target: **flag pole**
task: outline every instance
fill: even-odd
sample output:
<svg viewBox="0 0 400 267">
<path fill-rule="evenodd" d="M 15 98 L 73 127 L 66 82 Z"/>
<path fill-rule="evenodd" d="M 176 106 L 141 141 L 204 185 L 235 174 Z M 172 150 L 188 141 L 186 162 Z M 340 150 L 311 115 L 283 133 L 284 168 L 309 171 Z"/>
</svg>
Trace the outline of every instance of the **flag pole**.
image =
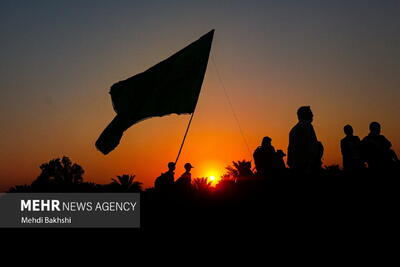
<svg viewBox="0 0 400 267">
<path fill-rule="evenodd" d="M 196 106 L 195 106 L 190 118 L 190 119 L 183 138 L 179 151 L 175 161 L 175 166 L 179 158 L 185 142 L 190 126 L 197 106 L 197 100 L 196 102 Z M 211 33 L 210 48 L 207 59 L 206 69 L 205 69 L 206 71 L 207 67 L 209 55 L 211 51 L 211 44 L 214 32 L 214 29 L 207 34 L 207 35 Z M 200 89 L 201 91 L 201 86 Z M 200 96 L 200 91 L 199 94 Z M 203 77 L 204 79 L 204 76 Z M 198 97 L 199 99 L 199 96 Z"/>
<path fill-rule="evenodd" d="M 189 128 L 191 124 L 195 110 L 194 110 L 192 114 L 191 115 L 190 119 L 183 138 L 179 151 L 175 161 L 175 166 L 180 156 L 183 146 L 185 142 L 186 137 L 188 133 Z"/>
</svg>

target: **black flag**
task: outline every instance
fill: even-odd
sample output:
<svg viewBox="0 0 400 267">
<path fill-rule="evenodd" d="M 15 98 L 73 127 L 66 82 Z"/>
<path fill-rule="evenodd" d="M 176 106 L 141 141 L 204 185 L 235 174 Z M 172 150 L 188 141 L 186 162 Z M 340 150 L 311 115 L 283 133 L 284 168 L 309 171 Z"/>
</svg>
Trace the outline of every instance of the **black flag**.
<svg viewBox="0 0 400 267">
<path fill-rule="evenodd" d="M 168 58 L 145 71 L 127 79 L 116 83 L 112 86 L 110 92 L 114 109 L 117 115 L 105 129 L 96 142 L 96 146 L 102 153 L 107 154 L 115 148 L 119 143 L 124 131 L 134 124 L 148 118 L 173 114 L 189 114 L 194 112 L 198 99 L 207 66 L 214 30 L 212 30 L 199 39 Z"/>
</svg>

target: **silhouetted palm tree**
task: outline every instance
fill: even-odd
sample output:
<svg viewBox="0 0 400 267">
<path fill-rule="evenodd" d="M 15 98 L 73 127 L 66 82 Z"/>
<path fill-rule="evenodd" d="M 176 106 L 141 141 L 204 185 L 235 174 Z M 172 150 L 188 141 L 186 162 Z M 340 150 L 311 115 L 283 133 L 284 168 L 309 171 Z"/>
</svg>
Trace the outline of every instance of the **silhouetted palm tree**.
<svg viewBox="0 0 400 267">
<path fill-rule="evenodd" d="M 194 189 L 199 192 L 210 192 L 212 188 L 212 182 L 207 179 L 208 178 L 203 177 L 201 178 L 195 178 L 192 183 Z"/>
<path fill-rule="evenodd" d="M 41 172 L 37 179 L 31 185 L 40 187 L 52 185 L 71 185 L 82 184 L 83 180 L 84 169 L 79 165 L 75 163 L 73 165 L 69 158 L 64 155 L 62 159 L 58 158 L 50 160 L 48 163 L 44 163 L 40 166 Z"/>
<path fill-rule="evenodd" d="M 134 181 L 135 175 L 129 175 L 125 174 L 120 176 L 119 177 L 118 175 L 116 179 L 112 178 L 112 181 L 114 182 L 110 183 L 114 186 L 117 186 L 121 191 L 134 192 L 141 192 L 142 190 L 142 183 L 137 181 Z"/>
<path fill-rule="evenodd" d="M 251 165 L 251 161 L 242 160 L 241 162 L 240 160 L 236 162 L 234 161 L 232 162 L 233 166 L 228 166 L 226 167 L 227 173 L 226 175 L 231 177 L 235 179 L 250 177 L 254 175 Z"/>
</svg>

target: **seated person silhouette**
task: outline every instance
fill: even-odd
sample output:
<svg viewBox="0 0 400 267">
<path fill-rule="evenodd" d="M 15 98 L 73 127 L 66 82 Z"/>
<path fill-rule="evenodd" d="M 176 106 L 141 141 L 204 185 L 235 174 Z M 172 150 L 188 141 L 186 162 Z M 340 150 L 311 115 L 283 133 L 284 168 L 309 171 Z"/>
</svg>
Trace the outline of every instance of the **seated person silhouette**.
<svg viewBox="0 0 400 267">
<path fill-rule="evenodd" d="M 179 177 L 175 183 L 177 189 L 180 190 L 190 190 L 191 186 L 191 169 L 194 168 L 190 163 L 186 163 L 184 166 L 185 170 L 185 172 Z"/>
<path fill-rule="evenodd" d="M 361 157 L 361 142 L 359 137 L 353 135 L 353 129 L 351 125 L 345 125 L 344 128 L 344 132 L 346 136 L 340 141 L 340 145 L 343 161 L 343 169 L 347 171 L 351 171 L 358 170 L 364 167 Z"/>
<path fill-rule="evenodd" d="M 397 161 L 397 157 L 395 152 L 391 148 L 392 144 L 385 136 L 381 135 L 381 125 L 377 122 L 372 122 L 369 126 L 370 132 L 367 136 L 363 138 L 362 143 L 362 154 L 363 158 L 367 163 L 369 168 L 373 170 L 386 170 L 392 166 Z"/>
<path fill-rule="evenodd" d="M 272 139 L 266 135 L 262 141 L 261 146 L 257 147 L 253 154 L 256 169 L 258 175 L 263 176 L 270 175 L 274 175 L 278 174 L 280 170 L 285 169 L 285 164 L 283 158 L 285 155 L 282 150 L 278 150 L 279 152 L 275 151 L 275 149 L 271 143 Z"/>
<path fill-rule="evenodd" d="M 171 189 L 174 184 L 174 179 L 175 163 L 173 162 L 169 162 L 168 165 L 168 171 L 164 173 L 163 173 L 158 177 L 156 178 L 155 183 L 155 189 L 159 190 L 163 190 L 163 191 L 167 190 L 171 190 Z"/>
<path fill-rule="evenodd" d="M 312 124 L 313 118 L 313 114 L 309 106 L 301 106 L 297 112 L 298 122 L 291 130 L 289 134 L 288 157 L 287 163 L 290 168 L 302 174 L 309 174 L 314 172 L 321 168 L 323 152 L 323 147 L 322 143 L 318 141 L 317 137 Z"/>
</svg>

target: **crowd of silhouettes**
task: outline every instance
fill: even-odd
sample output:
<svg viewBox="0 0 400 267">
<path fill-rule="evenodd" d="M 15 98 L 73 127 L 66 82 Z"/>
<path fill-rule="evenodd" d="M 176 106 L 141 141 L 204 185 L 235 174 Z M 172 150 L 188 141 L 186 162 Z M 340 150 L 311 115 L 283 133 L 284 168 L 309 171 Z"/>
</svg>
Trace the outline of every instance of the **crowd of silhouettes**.
<svg viewBox="0 0 400 267">
<path fill-rule="evenodd" d="M 192 182 L 191 169 L 194 168 L 191 163 L 187 163 L 184 165 L 185 171 L 175 182 L 175 172 L 176 164 L 173 162 L 168 162 L 168 170 L 155 179 L 154 188 L 157 192 L 165 193 L 166 192 L 182 192 L 182 193 L 191 191 L 192 186 Z"/>
<path fill-rule="evenodd" d="M 356 172 L 361 170 L 367 168 L 373 172 L 382 174 L 395 171 L 398 166 L 399 162 L 398 158 L 395 152 L 392 148 L 392 144 L 386 137 L 381 134 L 381 125 L 377 122 L 371 122 L 369 126 L 370 133 L 360 141 L 359 137 L 354 135 L 352 126 L 348 125 L 344 126 L 344 132 L 346 136 L 340 142 L 341 151 L 343 159 L 343 169 L 348 172 Z"/>
<path fill-rule="evenodd" d="M 399 175 L 399 161 L 389 140 L 381 134 L 381 125 L 374 121 L 369 125 L 370 133 L 362 139 L 355 135 L 351 125 L 344 126 L 345 137 L 339 141 L 343 160 L 343 171 L 337 166 L 322 166 L 324 147 L 319 140 L 312 124 L 313 114 L 309 106 L 299 107 L 297 114 L 298 121 L 290 131 L 286 165 L 284 159 L 287 155 L 280 149 L 275 149 L 269 136 L 263 138 L 261 144 L 253 153 L 255 169 L 252 169 L 252 162 L 245 160 L 233 161 L 231 166 L 226 167 L 226 172 L 214 188 L 208 178 L 192 178 L 193 165 L 189 163 L 184 164 L 184 173 L 175 180 L 176 163 L 168 162 L 168 170 L 155 179 L 153 188 L 142 190 L 142 183 L 136 181 L 134 175 L 122 175 L 112 179 L 111 183 L 103 185 L 87 182 L 83 180 L 84 169 L 67 158 L 55 159 L 41 165 L 41 173 L 31 185 L 11 187 L 10 192 L 141 192 L 142 228 L 157 229 L 186 228 L 193 223 L 209 224 L 211 219 L 226 227 L 230 225 L 238 227 L 245 225 L 250 229 L 256 224 L 263 228 L 269 225 L 271 229 L 294 229 L 290 222 L 297 221 L 297 226 L 306 229 L 314 221 L 326 220 L 329 224 L 346 216 L 346 220 L 362 213 L 368 217 L 374 207 L 379 207 L 379 210 L 392 208 L 393 198 L 398 187 L 397 179 L 390 179 Z M 269 219 L 265 220 L 266 213 Z"/>
<path fill-rule="evenodd" d="M 319 140 L 312 124 L 314 116 L 310 106 L 302 106 L 297 111 L 297 117 L 298 121 L 289 132 L 289 141 L 287 151 L 287 168 L 284 159 L 286 155 L 281 149 L 277 149 L 273 146 L 271 137 L 267 136 L 263 137 L 261 145 L 255 149 L 253 155 L 256 172 L 252 172 L 251 161 L 238 161 L 227 167 L 227 172 L 220 181 L 221 185 L 229 179 L 236 182 L 247 180 L 251 177 L 310 177 L 318 175 L 323 170 L 332 172 L 334 168 L 330 167 L 322 168 L 322 161 L 324 150 L 323 144 Z M 345 125 L 343 129 L 345 137 L 339 141 L 343 162 L 343 171 L 354 176 L 361 176 L 365 174 L 365 169 L 376 176 L 396 173 L 400 170 L 399 161 L 390 141 L 381 133 L 381 125 L 377 122 L 371 122 L 369 126 L 370 133 L 362 139 L 355 135 L 352 125 Z M 26 190 L 43 191 L 58 190 L 63 191 L 73 190 L 79 186 L 84 190 L 90 187 L 88 183 L 83 183 L 83 168 L 77 164 L 73 164 L 66 156 L 61 159 L 55 159 L 41 165 L 41 172 L 31 186 L 22 186 L 14 187 L 11 191 Z M 168 162 L 168 170 L 155 179 L 154 186 L 154 192 L 167 193 L 191 192 L 194 184 L 191 171 L 195 167 L 190 163 L 184 164 L 185 172 L 175 181 L 175 173 L 176 163 Z M 121 175 L 111 183 L 102 189 L 121 191 L 128 190 L 141 191 L 141 183 L 133 181 L 135 175 Z M 209 186 L 208 182 L 202 182 L 199 177 L 195 182 Z M 131 187 L 132 182 L 136 187 Z"/>
<path fill-rule="evenodd" d="M 381 125 L 377 122 L 372 122 L 369 126 L 370 133 L 361 140 L 358 136 L 355 136 L 351 125 L 344 126 L 344 132 L 346 136 L 340 141 L 340 145 L 343 161 L 343 169 L 347 172 L 351 172 L 357 176 L 356 172 L 367 168 L 372 171 L 379 172 L 392 172 L 398 167 L 399 163 L 398 157 L 392 147 L 391 143 L 386 137 L 381 134 Z M 300 176 L 317 174 L 322 168 L 322 159 L 324 151 L 324 147 L 318 139 L 312 124 L 313 118 L 313 114 L 309 106 L 302 106 L 297 110 L 298 123 L 291 130 L 289 134 L 289 139 L 287 165 L 294 174 Z M 271 143 L 272 139 L 266 135 L 262 140 L 262 144 L 255 151 L 253 155 L 256 168 L 258 175 L 273 177 L 283 173 L 286 168 L 283 159 L 285 155 L 282 150 L 275 150 Z"/>
</svg>

